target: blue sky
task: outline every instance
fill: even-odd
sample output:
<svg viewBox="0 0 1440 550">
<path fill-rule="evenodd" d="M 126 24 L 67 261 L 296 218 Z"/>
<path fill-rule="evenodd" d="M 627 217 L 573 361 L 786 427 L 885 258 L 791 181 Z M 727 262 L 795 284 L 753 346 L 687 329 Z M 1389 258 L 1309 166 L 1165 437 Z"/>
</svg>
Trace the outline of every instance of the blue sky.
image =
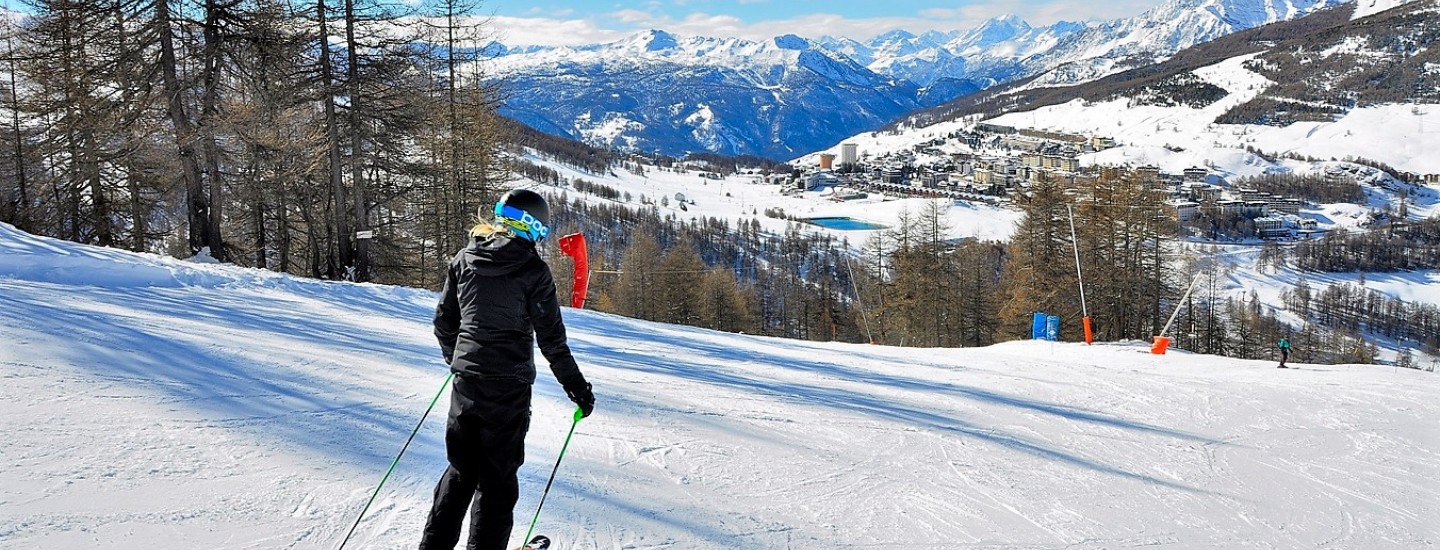
<svg viewBox="0 0 1440 550">
<path fill-rule="evenodd" d="M 699 35 L 760 40 L 787 33 L 810 37 L 829 35 L 865 39 L 896 28 L 914 31 L 970 29 L 993 17 L 1014 13 L 1034 25 L 1046 25 L 1060 20 L 1081 21 L 1131 17 L 1159 4 L 1161 0 L 920 0 L 648 0 L 625 2 L 602 0 L 485 0 L 480 10 L 496 15 L 495 26 L 503 42 L 513 45 L 530 44 L 570 45 L 611 41 L 640 30 L 655 28 L 683 35 Z"/>
</svg>

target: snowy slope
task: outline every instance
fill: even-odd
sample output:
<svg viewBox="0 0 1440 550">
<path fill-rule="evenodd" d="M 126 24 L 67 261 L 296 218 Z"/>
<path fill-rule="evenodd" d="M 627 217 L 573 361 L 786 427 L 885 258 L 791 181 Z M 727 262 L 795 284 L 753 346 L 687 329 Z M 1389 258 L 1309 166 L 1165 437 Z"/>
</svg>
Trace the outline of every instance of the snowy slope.
<svg viewBox="0 0 1440 550">
<path fill-rule="evenodd" d="M 573 347 L 600 397 L 597 414 L 580 425 L 539 527 L 565 548 L 957 548 L 1270 547 L 1419 548 L 1440 543 L 1439 378 L 1430 373 L 1365 366 L 1315 366 L 1280 372 L 1270 363 L 1185 354 L 1150 355 L 1138 344 L 1073 345 L 1020 342 L 980 349 L 934 350 L 799 342 L 716 333 L 567 309 Z M 95 248 L 25 235 L 0 224 L 0 490 L 0 548 L 334 548 L 445 375 L 427 323 L 436 297 L 428 291 L 324 282 Z M 356 548 L 413 548 L 443 460 L 441 414 L 429 420 L 351 543 Z M 569 406 L 552 378 L 541 375 L 517 517 L 527 520 L 568 425 Z"/>
<path fill-rule="evenodd" d="M 1297 122 L 1284 127 L 1213 123 L 1220 114 L 1263 93 L 1270 81 L 1243 66 L 1254 54 L 1228 59 L 1192 72 L 1195 76 L 1228 92 L 1227 96 L 1203 108 L 1134 105 L 1126 98 L 1094 103 L 1082 100 L 996 117 L 992 123 L 1091 135 L 1113 136 L 1124 146 L 1092 155 L 1090 161 L 1103 164 L 1153 164 L 1177 172 L 1188 166 L 1201 166 L 1205 160 L 1214 161 L 1230 173 L 1241 175 L 1256 171 L 1254 161 L 1239 151 L 1248 145 L 1272 153 L 1293 153 L 1320 158 L 1364 157 L 1384 162 L 1402 170 L 1420 173 L 1440 173 L 1440 137 L 1440 107 L 1433 105 L 1389 105 L 1358 107 L 1331 122 Z M 1179 159 L 1160 151 L 1167 145 L 1186 149 Z M 1237 158 L 1241 164 L 1224 163 L 1226 157 Z"/>
</svg>

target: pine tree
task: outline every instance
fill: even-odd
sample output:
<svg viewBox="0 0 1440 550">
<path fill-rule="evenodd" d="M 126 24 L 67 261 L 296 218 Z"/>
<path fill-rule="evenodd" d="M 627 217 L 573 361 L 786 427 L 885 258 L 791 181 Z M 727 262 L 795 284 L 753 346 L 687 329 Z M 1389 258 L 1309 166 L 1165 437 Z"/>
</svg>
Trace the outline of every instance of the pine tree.
<svg viewBox="0 0 1440 550">
<path fill-rule="evenodd" d="M 1174 220 L 1163 208 L 1163 199 L 1141 180 L 1107 169 L 1082 192 L 1074 216 L 1080 254 L 1087 291 L 1088 308 L 1094 321 L 1097 337 L 1104 339 L 1147 339 L 1161 329 L 1167 316 L 1162 303 L 1167 296 L 1178 293 L 1171 289 L 1170 273 L 1164 258 L 1166 238 L 1175 236 Z M 1205 304 L 1213 311 L 1219 307 L 1214 301 Z"/>
<path fill-rule="evenodd" d="M 1025 213 L 1012 238 L 1005 267 L 1006 290 L 1000 310 L 1001 331 L 1004 337 L 1014 338 L 1028 336 L 1032 313 L 1041 312 L 1078 318 L 1081 307 L 1071 259 L 1068 213 L 1064 207 L 1072 202 L 1059 184 L 1047 176 L 1036 182 L 1017 201 Z"/>
<path fill-rule="evenodd" d="M 660 267 L 660 246 L 657 240 L 649 234 L 636 234 L 629 247 L 625 251 L 618 280 L 609 290 L 609 302 L 614 304 L 615 312 L 621 315 L 640 319 L 655 320 L 662 314 L 657 295 L 659 284 L 656 273 Z"/>
<path fill-rule="evenodd" d="M 1411 350 L 1407 347 L 1401 350 L 1396 359 L 1396 366 L 1402 368 L 1417 368 L 1415 362 L 1414 356 Z"/>
<path fill-rule="evenodd" d="M 706 268 L 696 249 L 692 240 L 686 236 L 666 250 L 660 261 L 658 272 L 656 294 L 659 310 L 655 319 L 666 323 L 699 326 L 702 297 L 700 292 Z"/>
<path fill-rule="evenodd" d="M 999 328 L 999 304 L 1003 289 L 1002 273 L 1005 260 L 1005 247 L 995 243 L 978 243 L 973 242 L 960 245 L 955 254 L 951 256 L 956 275 L 957 305 L 957 333 L 953 344 L 965 346 L 980 346 L 992 344 L 996 341 Z"/>
</svg>

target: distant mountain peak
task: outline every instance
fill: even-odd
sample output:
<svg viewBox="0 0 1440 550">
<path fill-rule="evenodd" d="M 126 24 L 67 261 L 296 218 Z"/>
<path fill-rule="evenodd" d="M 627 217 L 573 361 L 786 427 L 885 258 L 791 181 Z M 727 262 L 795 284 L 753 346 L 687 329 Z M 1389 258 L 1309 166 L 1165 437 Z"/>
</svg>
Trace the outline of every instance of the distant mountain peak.
<svg viewBox="0 0 1440 550">
<path fill-rule="evenodd" d="M 1068 32 L 1073 32 L 1087 28 L 1089 25 L 1082 21 L 1070 21 L 1060 20 L 1049 26 L 1052 30 Z"/>
<path fill-rule="evenodd" d="M 792 50 L 804 50 L 812 48 L 811 43 L 808 39 L 792 34 L 785 35 L 774 37 L 774 44 L 781 49 Z"/>
<path fill-rule="evenodd" d="M 960 39 L 962 42 L 982 46 L 992 45 L 1012 40 L 1033 28 L 1029 23 L 1014 15 L 1005 15 L 988 20 L 978 27 L 968 32 Z"/>
<path fill-rule="evenodd" d="M 646 51 L 660 51 L 679 47 L 679 41 L 674 35 L 665 31 L 656 29 L 649 29 L 633 35 L 626 41 L 627 45 L 639 50 Z"/>
<path fill-rule="evenodd" d="M 988 20 L 979 27 L 982 29 L 1008 29 L 1020 32 L 1032 29 L 1032 27 L 1027 21 L 1020 17 L 1012 14 L 1001 15 Z"/>
<path fill-rule="evenodd" d="M 895 29 L 876 36 L 871 42 L 876 43 L 903 40 L 913 40 L 918 36 L 913 33 L 902 29 Z"/>
</svg>

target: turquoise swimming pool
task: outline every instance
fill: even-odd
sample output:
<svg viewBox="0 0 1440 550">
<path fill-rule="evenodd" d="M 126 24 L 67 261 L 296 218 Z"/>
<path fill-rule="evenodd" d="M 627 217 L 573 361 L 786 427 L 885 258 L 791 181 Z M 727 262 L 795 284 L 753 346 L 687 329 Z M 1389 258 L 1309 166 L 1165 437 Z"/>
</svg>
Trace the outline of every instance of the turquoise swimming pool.
<svg viewBox="0 0 1440 550">
<path fill-rule="evenodd" d="M 842 230 L 871 230 L 886 229 L 887 226 L 857 219 L 849 217 L 815 217 L 805 219 L 806 222 L 826 228 Z"/>
</svg>

